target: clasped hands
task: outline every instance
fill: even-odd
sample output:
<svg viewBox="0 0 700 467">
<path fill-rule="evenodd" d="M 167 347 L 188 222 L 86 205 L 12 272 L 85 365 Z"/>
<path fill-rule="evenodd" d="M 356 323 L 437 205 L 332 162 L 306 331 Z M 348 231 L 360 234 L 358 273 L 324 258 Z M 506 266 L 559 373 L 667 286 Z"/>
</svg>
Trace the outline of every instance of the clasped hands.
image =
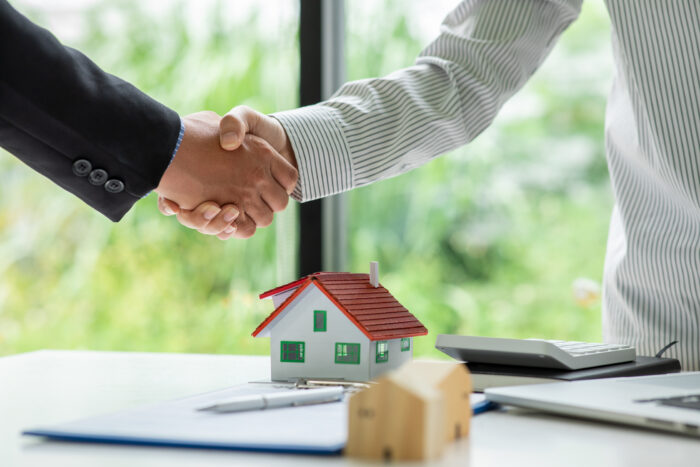
<svg viewBox="0 0 700 467">
<path fill-rule="evenodd" d="M 176 154 L 157 187 L 159 210 L 165 215 L 175 215 L 180 223 L 208 235 L 215 235 L 221 239 L 252 237 L 258 227 L 265 227 L 272 223 L 274 213 L 285 209 L 298 180 L 298 173 L 294 154 L 284 129 L 277 120 L 244 106 L 238 106 L 222 117 L 213 112 L 201 112 L 183 117 L 185 134 Z"/>
</svg>

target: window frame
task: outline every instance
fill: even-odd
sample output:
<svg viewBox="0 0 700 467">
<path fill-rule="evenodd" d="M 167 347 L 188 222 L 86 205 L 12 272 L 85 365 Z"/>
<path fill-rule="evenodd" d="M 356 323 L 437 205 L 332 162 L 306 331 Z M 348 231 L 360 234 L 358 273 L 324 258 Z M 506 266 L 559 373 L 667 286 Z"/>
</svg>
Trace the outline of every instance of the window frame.
<svg viewBox="0 0 700 467">
<path fill-rule="evenodd" d="M 375 353 L 376 353 L 375 359 L 375 363 L 385 363 L 389 361 L 389 345 L 388 341 L 385 340 L 381 341 L 376 341 Z M 385 345 L 386 347 L 385 351 L 380 352 L 380 345 Z"/>
<path fill-rule="evenodd" d="M 361 343 L 336 342 L 334 348 L 334 352 L 335 356 L 334 360 L 335 364 L 355 364 L 359 365 L 361 362 Z M 343 345 L 348 346 L 352 346 L 358 348 L 356 353 L 357 357 L 356 361 L 339 361 L 339 354 L 338 349 L 339 351 L 339 346 Z M 346 352 L 346 356 L 349 355 L 349 352 Z"/>
<path fill-rule="evenodd" d="M 282 340 L 280 344 L 280 362 L 285 363 L 305 363 L 305 341 L 286 341 Z M 300 354 L 300 359 L 294 360 L 289 359 L 285 359 L 285 352 L 284 348 L 285 344 L 295 344 L 300 345 L 300 349 L 298 353 Z M 288 350 L 286 353 L 290 353 Z"/>
<path fill-rule="evenodd" d="M 401 338 L 401 351 L 403 352 L 412 350 L 411 349 L 411 338 L 409 337 L 404 337 L 406 338 Z M 404 343 L 407 343 L 407 345 L 404 349 Z"/>
<path fill-rule="evenodd" d="M 300 2 L 299 19 L 299 102 L 300 106 L 312 105 L 329 98 L 346 82 L 345 73 L 345 0 L 323 1 L 314 2 L 304 0 Z M 347 237 L 349 231 L 347 223 L 348 201 L 347 194 L 340 193 L 327 198 L 309 201 L 298 205 L 296 226 L 299 231 L 295 239 L 297 250 L 296 259 L 297 277 L 302 277 L 318 271 L 347 271 L 348 242 Z M 278 230 L 278 238 L 288 238 L 289 233 Z M 278 248 L 282 246 L 278 241 Z"/>
<path fill-rule="evenodd" d="M 327 332 L 327 311 L 325 310 L 314 310 L 313 317 L 313 331 L 316 332 Z M 323 317 L 323 324 L 322 328 L 318 327 L 317 329 L 317 316 L 319 316 L 322 315 Z"/>
</svg>

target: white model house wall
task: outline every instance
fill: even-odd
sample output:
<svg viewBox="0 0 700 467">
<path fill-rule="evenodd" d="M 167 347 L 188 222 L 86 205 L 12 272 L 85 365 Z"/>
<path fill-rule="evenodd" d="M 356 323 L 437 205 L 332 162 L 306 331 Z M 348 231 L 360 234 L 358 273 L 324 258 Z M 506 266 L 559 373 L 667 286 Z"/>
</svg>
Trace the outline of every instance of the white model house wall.
<svg viewBox="0 0 700 467">
<path fill-rule="evenodd" d="M 270 324 L 271 364 L 271 380 L 284 381 L 301 378 L 343 379 L 347 380 L 366 381 L 370 378 L 370 341 L 344 313 L 338 309 L 332 301 L 312 283 Z M 335 343 L 360 343 L 360 360 L 359 364 L 343 363 L 335 363 Z M 304 362 L 281 362 L 281 341 L 305 342 L 305 351 Z M 314 332 L 314 310 L 326 310 L 326 332 Z"/>
<path fill-rule="evenodd" d="M 371 342 L 369 359 L 370 361 L 370 379 L 374 379 L 383 373 L 390 370 L 396 369 L 408 361 L 412 360 L 413 348 L 413 338 L 407 338 L 409 342 L 409 350 L 401 351 L 401 343 L 402 339 L 397 339 L 387 340 L 389 350 L 388 361 L 379 363 L 376 362 L 377 348 L 376 342 Z"/>
</svg>

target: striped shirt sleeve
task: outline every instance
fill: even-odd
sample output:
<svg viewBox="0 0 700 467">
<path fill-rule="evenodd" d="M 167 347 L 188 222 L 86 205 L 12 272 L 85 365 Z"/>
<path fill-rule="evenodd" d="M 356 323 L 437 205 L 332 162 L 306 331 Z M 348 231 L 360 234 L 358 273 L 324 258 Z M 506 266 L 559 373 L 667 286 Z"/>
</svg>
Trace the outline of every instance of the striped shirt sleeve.
<svg viewBox="0 0 700 467">
<path fill-rule="evenodd" d="M 331 99 L 315 105 L 273 114 L 286 130 L 297 159 L 300 179 L 293 196 L 301 202 L 324 197 L 404 173 L 427 162 L 437 156 L 471 141 L 491 123 L 506 100 L 521 88 L 545 58 L 561 33 L 579 15 L 581 0 L 464 0 L 443 21 L 440 35 L 421 52 L 414 66 L 399 70 L 385 77 L 346 83 Z"/>
</svg>

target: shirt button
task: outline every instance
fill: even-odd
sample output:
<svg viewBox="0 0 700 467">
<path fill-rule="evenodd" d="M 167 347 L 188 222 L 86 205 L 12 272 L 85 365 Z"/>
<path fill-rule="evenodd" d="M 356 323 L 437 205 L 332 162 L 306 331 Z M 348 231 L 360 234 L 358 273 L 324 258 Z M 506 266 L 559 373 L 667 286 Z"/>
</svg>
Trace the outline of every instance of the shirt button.
<svg viewBox="0 0 700 467">
<path fill-rule="evenodd" d="M 122 192 L 125 188 L 125 186 L 123 182 L 119 180 L 115 179 L 109 179 L 104 186 L 105 190 L 110 193 L 114 194 Z"/>
<path fill-rule="evenodd" d="M 77 176 L 82 177 L 87 176 L 91 172 L 92 168 L 92 164 L 88 160 L 84 159 L 79 159 L 74 162 L 72 166 L 73 173 Z"/>
<path fill-rule="evenodd" d="M 89 175 L 89 181 L 92 185 L 99 186 L 103 185 L 107 179 L 108 175 L 106 171 L 102 169 L 96 169 L 91 171 Z"/>
</svg>

